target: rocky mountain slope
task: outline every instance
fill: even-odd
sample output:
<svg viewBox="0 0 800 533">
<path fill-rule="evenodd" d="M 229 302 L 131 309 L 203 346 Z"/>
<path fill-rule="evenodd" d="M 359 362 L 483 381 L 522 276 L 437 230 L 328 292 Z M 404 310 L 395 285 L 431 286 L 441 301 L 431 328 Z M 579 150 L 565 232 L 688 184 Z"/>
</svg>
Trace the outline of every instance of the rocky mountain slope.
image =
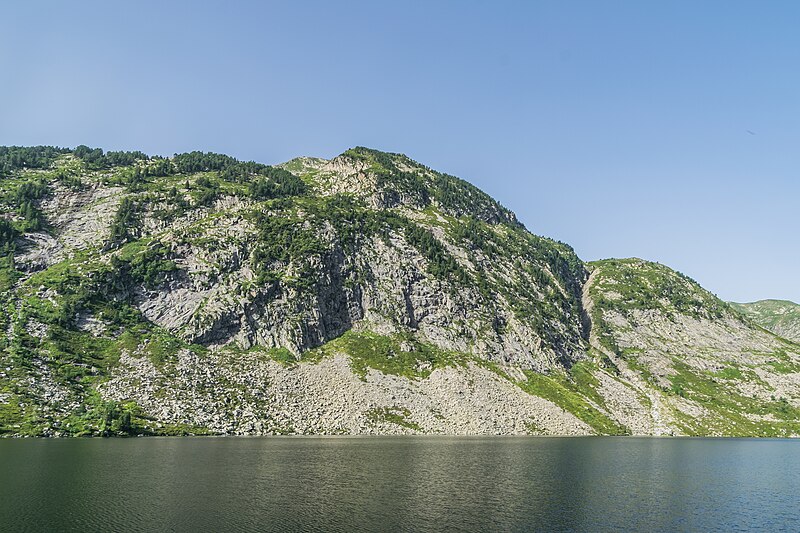
<svg viewBox="0 0 800 533">
<path fill-rule="evenodd" d="M 638 260 L 611 260 L 584 265 L 569 246 L 528 232 L 509 211 L 466 181 L 434 171 L 404 156 L 356 147 L 331 160 L 303 157 L 275 167 L 197 152 L 163 158 L 132 152 L 0 147 L 0 327 L 0 435 L 447 433 L 796 435 L 799 421 L 800 347 L 759 328 L 685 277 L 662 266 Z"/>
<path fill-rule="evenodd" d="M 780 336 L 795 342 L 800 342 L 800 305 L 790 301 L 782 300 L 762 300 L 757 302 L 747 303 L 731 303 L 731 305 L 758 325 Z"/>
</svg>

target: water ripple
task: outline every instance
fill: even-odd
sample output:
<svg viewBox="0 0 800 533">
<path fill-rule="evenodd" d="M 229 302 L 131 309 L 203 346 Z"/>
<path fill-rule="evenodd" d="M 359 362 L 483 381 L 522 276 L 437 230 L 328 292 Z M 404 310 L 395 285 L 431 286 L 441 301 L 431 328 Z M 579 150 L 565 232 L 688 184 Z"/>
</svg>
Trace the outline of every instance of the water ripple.
<svg viewBox="0 0 800 533">
<path fill-rule="evenodd" d="M 0 531 L 306 531 L 310 532 L 395 531 L 699 531 L 800 530 L 800 444 L 791 440 L 607 438 L 481 438 L 405 437 L 397 438 L 166 438 L 102 440 L 0 440 Z"/>
</svg>

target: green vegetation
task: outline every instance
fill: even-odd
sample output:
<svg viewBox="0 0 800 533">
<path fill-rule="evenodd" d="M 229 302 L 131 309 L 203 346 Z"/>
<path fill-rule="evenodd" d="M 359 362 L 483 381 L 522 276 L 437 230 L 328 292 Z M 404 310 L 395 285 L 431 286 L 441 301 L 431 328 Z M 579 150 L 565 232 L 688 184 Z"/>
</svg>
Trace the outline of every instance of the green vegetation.
<svg viewBox="0 0 800 533">
<path fill-rule="evenodd" d="M 387 239 L 391 233 L 400 234 L 426 258 L 428 271 L 436 279 L 450 279 L 459 284 L 468 283 L 469 276 L 442 244 L 429 231 L 396 212 L 371 210 L 347 195 L 337 195 L 320 199 L 298 198 L 271 201 L 268 211 L 254 213 L 251 218 L 259 230 L 258 243 L 252 255 L 261 283 L 271 283 L 279 280 L 292 287 L 308 291 L 318 277 L 313 269 L 318 259 L 338 247 L 348 253 L 354 253 L 372 237 L 377 235 Z M 330 229 L 334 230 L 334 242 L 325 242 L 319 237 Z M 293 274 L 288 277 L 289 265 Z"/>
<path fill-rule="evenodd" d="M 735 309 L 757 325 L 775 334 L 800 344 L 800 305 L 790 301 L 782 300 L 763 300 L 757 302 L 741 304 L 735 303 L 729 304 Z"/>
<path fill-rule="evenodd" d="M 681 314 L 695 318 L 718 319 L 731 314 L 729 306 L 705 290 L 691 278 L 660 264 L 636 259 L 609 259 L 589 263 L 592 268 L 598 270 L 599 274 L 592 288 L 591 294 L 599 308 L 611 308 L 626 313 L 636 310 L 650 309 L 660 311 L 669 316 Z"/>
<path fill-rule="evenodd" d="M 483 300 L 482 305 L 489 307 L 494 305 L 499 293 L 510 306 L 516 319 L 530 326 L 538 335 L 557 347 L 563 340 L 560 330 L 565 321 L 573 324 L 576 329 L 582 328 L 580 321 L 582 313 L 582 280 L 586 278 L 585 267 L 568 245 L 530 234 L 524 228 L 492 225 L 471 217 L 461 217 L 450 222 L 447 227 L 448 235 L 453 242 L 467 249 L 472 262 L 478 266 L 472 284 L 479 290 Z M 496 268 L 495 263 L 508 264 L 509 268 L 505 271 Z M 498 322 L 495 330 L 502 332 L 505 324 Z"/>
<path fill-rule="evenodd" d="M 0 146 L 0 177 L 9 176 L 13 171 L 30 168 L 33 169 L 44 169 L 50 167 L 56 158 L 64 154 L 69 153 L 68 149 L 46 146 L 25 147 L 13 146 Z"/>
<path fill-rule="evenodd" d="M 0 207 L 7 211 L 8 215 L 0 218 L 0 247 L 8 252 L 11 248 L 14 241 L 18 236 L 27 232 L 38 231 L 45 229 L 46 223 L 39 206 L 40 201 L 51 192 L 47 181 L 40 177 L 25 176 L 17 177 L 13 179 L 0 179 Z"/>
<path fill-rule="evenodd" d="M 138 341 L 143 347 L 143 351 L 156 368 L 162 368 L 168 363 L 172 363 L 176 361 L 178 352 L 182 349 L 191 350 L 194 348 L 162 328 L 150 327 L 146 333 L 140 334 Z"/>
<path fill-rule="evenodd" d="M 5 219 L 0 218 L 0 254 L 5 255 L 14 250 L 13 249 L 14 242 L 18 234 L 18 232 L 12 223 Z"/>
<path fill-rule="evenodd" d="M 54 181 L 71 188 L 81 188 L 88 180 L 126 188 L 112 223 L 107 246 L 50 267 L 25 280 L 19 294 L 25 296 L 14 320 L 15 334 L 9 352 L 20 360 L 31 360 L 45 352 L 60 364 L 58 375 L 83 395 L 106 377 L 123 350 L 147 357 L 159 368 L 172 362 L 179 349 L 193 349 L 174 336 L 144 321 L 129 299 L 138 285 L 153 290 L 179 275 L 172 246 L 145 234 L 144 220 L 171 220 L 196 206 L 211 207 L 219 197 L 236 196 L 253 202 L 254 208 L 242 212 L 258 229 L 254 240 L 248 245 L 257 277 L 255 285 L 273 284 L 311 294 L 321 276 L 318 268 L 342 254 L 357 254 L 376 237 L 388 243 L 402 238 L 424 258 L 429 277 L 446 282 L 443 288 L 456 294 L 463 286 L 479 286 L 488 306 L 498 290 L 511 301 L 520 319 L 540 320 L 539 330 L 547 333 L 549 323 L 560 320 L 559 309 L 568 309 L 577 317 L 576 296 L 564 296 L 556 286 L 583 268 L 570 248 L 526 233 L 510 212 L 463 180 L 429 170 L 401 156 L 360 149 L 348 152 L 350 156 L 372 160 L 382 187 L 417 198 L 432 209 L 434 225 L 440 212 L 450 216 L 446 238 L 460 245 L 470 241 L 476 254 L 483 252 L 489 260 L 498 259 L 511 250 L 526 277 L 510 282 L 489 275 L 479 261 L 476 272 L 463 267 L 428 223 L 409 218 L 402 210 L 378 209 L 346 193 L 324 198 L 310 195 L 314 180 L 305 182 L 287 169 L 241 161 L 219 154 L 192 152 L 167 159 L 136 152 L 108 152 L 83 146 L 70 150 L 42 151 L 34 166 L 15 166 L 2 191 L 26 224 L 10 221 L 0 227 L 0 242 L 10 251 L 21 232 L 44 226 L 34 212 Z M 350 354 L 355 373 L 365 378 L 369 368 L 414 379 L 426 378 L 434 368 L 466 364 L 472 356 L 445 352 L 408 334 L 389 337 L 351 331 L 322 347 L 296 356 L 285 348 L 269 350 L 267 356 L 288 366 L 320 359 L 335 349 Z M 116 406 L 100 406 L 91 413 L 90 431 L 120 430 L 136 426 L 136 411 Z M 94 336 L 77 328 L 79 316 L 94 316 L 102 322 L 109 335 Z M 197 234 L 187 242 L 213 253 L 218 245 L 198 224 Z M 0 281 L 10 289 L 19 278 L 11 257 L 2 266 Z M 350 287 L 369 281 L 370 272 L 349 271 L 337 283 Z M 41 340 L 26 332 L 28 319 L 46 325 L 47 335 Z M 541 282 L 550 288 L 545 294 L 536 291 L 535 284 Z M 11 320 L 11 311 L 1 311 L 0 318 Z M 201 224 L 212 224 L 213 213 Z"/>
<path fill-rule="evenodd" d="M 170 274 L 178 270 L 174 261 L 168 257 L 170 252 L 160 242 L 145 239 L 128 244 L 122 248 L 119 254 L 111 257 L 112 275 L 115 283 L 123 286 L 132 284 L 140 284 L 148 288 L 154 289 L 166 281 Z"/>
<path fill-rule="evenodd" d="M 18 299 L 13 313 L 1 314 L 3 330 L 12 332 L 0 344 L 0 366 L 12 369 L 5 377 L 0 376 L 0 393 L 8 400 L 0 410 L 0 431 L 24 435 L 38 435 L 56 432 L 72 435 L 128 435 L 173 432 L 203 432 L 202 428 L 164 428 L 147 419 L 131 402 L 118 403 L 101 401 L 95 387 L 106 379 L 124 351 L 148 357 L 157 367 L 173 361 L 179 349 L 194 349 L 184 342 L 147 321 L 127 302 L 114 299 L 114 280 L 128 278 L 145 285 L 159 282 L 167 272 L 174 269 L 174 263 L 163 258 L 165 251 L 160 244 L 136 241 L 122 248 L 108 265 L 92 254 L 75 254 L 71 259 L 55 264 L 24 279 L 16 289 Z M 26 375 L 38 375 L 43 361 L 47 362 L 47 378 L 78 400 L 81 407 L 58 419 L 53 411 L 42 410 L 37 404 L 35 392 L 27 387 Z M 94 317 L 103 333 L 92 333 L 79 327 L 79 316 Z M 2 272 L 15 272 L 8 256 Z M 11 274 L 11 284 L 22 276 L 18 273 Z M 40 324 L 41 330 L 35 334 L 32 323 Z"/>
<path fill-rule="evenodd" d="M 308 191 L 305 183 L 296 176 L 285 170 L 273 167 L 265 167 L 258 170 L 256 178 L 248 181 L 248 195 L 252 198 L 259 201 L 280 198 L 285 198 L 304 194 Z M 239 177 L 238 181 L 243 181 Z"/>
<path fill-rule="evenodd" d="M 247 184 L 246 191 L 247 195 L 257 200 L 264 200 L 302 195 L 306 192 L 306 184 L 292 173 L 285 170 L 253 162 L 242 162 L 226 155 L 210 153 L 195 152 L 174 155 L 173 162 L 176 172 L 182 174 L 205 173 L 216 171 L 223 181 L 234 183 Z M 213 198 L 214 184 L 206 177 L 204 182 L 195 184 L 201 191 L 198 201 L 198 205 L 209 205 Z"/>
<path fill-rule="evenodd" d="M 418 432 L 424 431 L 418 424 L 408 419 L 411 414 L 410 410 L 404 407 L 393 406 L 389 407 L 373 408 L 366 412 L 368 422 L 374 425 L 382 423 L 391 423 Z"/>
<path fill-rule="evenodd" d="M 213 153 L 205 153 L 198 151 L 194 151 L 189 153 L 177 154 L 173 157 L 173 163 L 177 172 L 184 174 L 190 174 L 198 172 L 203 172 L 224 170 L 237 164 L 239 161 L 232 157 L 226 155 Z"/>
<path fill-rule="evenodd" d="M 295 279 L 285 281 L 293 287 L 309 289 L 314 283 L 314 270 L 311 260 L 325 252 L 326 248 L 314 228 L 306 226 L 302 217 L 293 217 L 260 215 L 255 219 L 259 234 L 259 242 L 253 253 L 253 260 L 257 268 L 260 283 L 269 283 L 283 279 L 283 269 L 291 262 L 295 268 Z"/>
<path fill-rule="evenodd" d="M 150 157 L 139 151 L 110 151 L 105 154 L 105 165 L 109 167 L 114 167 L 131 166 L 141 161 L 147 161 Z M 76 156 L 80 157 L 76 152 Z"/>
<path fill-rule="evenodd" d="M 800 409 L 791 405 L 786 398 L 773 398 L 768 401 L 740 393 L 736 384 L 746 381 L 753 381 L 758 379 L 752 371 L 733 366 L 728 367 L 718 372 L 702 372 L 692 368 L 677 358 L 673 361 L 674 375 L 669 377 L 671 385 L 669 392 L 698 403 L 706 410 L 706 415 L 690 417 L 679 412 L 675 412 L 685 432 L 690 435 L 707 435 L 781 437 L 786 437 L 800 432 Z M 765 416 L 773 418 L 773 422 L 760 420 Z M 750 375 L 743 376 L 743 372 Z"/>
<path fill-rule="evenodd" d="M 192 193 L 195 205 L 200 206 L 211 206 L 220 195 L 220 186 L 219 182 L 204 175 L 201 176 L 195 181 Z"/>
<path fill-rule="evenodd" d="M 578 363 L 572 367 L 569 373 L 555 373 L 548 375 L 538 373 L 531 371 L 525 371 L 526 381 L 519 383 L 520 387 L 529 393 L 551 401 L 566 411 L 571 413 L 589 425 L 593 430 L 602 435 L 622 435 L 629 434 L 628 429 L 608 416 L 589 401 L 590 398 L 597 406 L 605 408 L 604 400 L 598 393 L 596 389 L 598 383 L 591 373 L 589 363 Z"/>
<path fill-rule="evenodd" d="M 171 161 L 163 158 L 149 158 L 149 159 L 138 161 L 134 166 L 124 167 L 115 173 L 111 183 L 124 186 L 131 192 L 139 192 L 153 187 L 150 178 L 161 178 L 169 176 L 175 172 Z"/>
<path fill-rule="evenodd" d="M 317 358 L 342 353 L 348 355 L 354 372 L 365 380 L 369 369 L 417 380 L 427 378 L 434 369 L 459 366 L 464 366 L 471 361 L 496 373 L 505 379 L 515 382 L 495 364 L 467 354 L 444 351 L 432 345 L 417 341 L 409 334 L 381 335 L 370 332 L 359 332 L 349 331 L 340 337 L 311 352 Z M 614 420 L 604 412 L 606 408 L 605 401 L 598 391 L 599 382 L 593 374 L 599 368 L 585 360 L 574 365 L 569 372 L 546 375 L 531 371 L 525 371 L 526 381 L 516 382 L 525 392 L 549 400 L 584 421 L 600 435 L 629 435 L 628 429 Z M 372 415 L 386 418 L 383 409 L 376 409 Z M 305 360 L 305 353 L 300 360 Z M 402 425 L 394 420 L 388 420 Z"/>
<path fill-rule="evenodd" d="M 450 278 L 460 284 L 467 284 L 470 278 L 466 272 L 446 249 L 432 234 L 429 230 L 415 224 L 407 223 L 404 226 L 404 233 L 407 242 L 416 248 L 428 262 L 428 270 L 435 277 L 439 279 Z"/>
<path fill-rule="evenodd" d="M 339 352 L 349 355 L 354 372 L 365 380 L 369 369 L 374 369 L 386 374 L 402 376 L 411 379 L 424 379 L 436 368 L 452 367 L 457 365 L 464 366 L 471 357 L 461 354 L 442 350 L 431 344 L 418 341 L 408 334 L 382 335 L 370 332 L 357 332 L 350 330 L 340 337 L 329 342 L 316 350 L 323 356 Z"/>
<path fill-rule="evenodd" d="M 635 311 L 651 310 L 659 312 L 669 319 L 674 320 L 680 315 L 698 319 L 716 320 L 734 315 L 730 307 L 715 296 L 705 290 L 691 278 L 660 264 L 633 258 L 629 259 L 608 259 L 589 263 L 595 278 L 588 292 L 594 303 L 592 318 L 593 330 L 602 346 L 611 353 L 624 356 L 624 351 L 618 345 L 614 333 L 615 328 L 604 319 L 604 311 L 610 311 L 631 317 Z"/>
<path fill-rule="evenodd" d="M 285 366 L 295 366 L 299 361 L 298 357 L 285 347 L 278 347 L 276 348 L 272 348 L 267 351 L 267 354 L 269 358 L 280 363 Z"/>
<path fill-rule="evenodd" d="M 456 177 L 440 173 L 413 161 L 402 154 L 387 153 L 363 147 L 357 147 L 346 151 L 344 155 L 370 164 L 370 169 L 378 178 L 378 187 L 393 190 L 399 194 L 409 195 L 415 198 L 421 207 L 434 203 L 446 213 L 455 217 L 470 215 L 490 223 L 503 223 L 515 226 L 520 226 L 513 213 L 502 206 L 488 195 L 473 185 Z M 400 165 L 417 169 L 415 171 L 401 170 Z"/>
<path fill-rule="evenodd" d="M 785 350 L 779 350 L 779 351 L 772 353 L 772 357 L 767 364 L 771 366 L 774 371 L 780 374 L 785 374 L 800 373 L 800 363 L 794 360 L 788 356 Z"/>
<path fill-rule="evenodd" d="M 113 245 L 117 246 L 133 240 L 140 236 L 141 221 L 139 216 L 136 202 L 131 197 L 125 197 L 121 202 L 111 226 L 110 241 Z"/>
<path fill-rule="evenodd" d="M 79 437 L 87 436 L 122 437 L 145 435 L 184 436 L 209 434 L 208 430 L 201 427 L 186 425 L 160 425 L 151 417 L 145 414 L 134 401 L 118 402 L 102 400 L 96 392 L 92 392 L 87 395 L 83 405 L 75 412 L 67 418 L 61 428 L 69 431 L 72 436 Z M 34 431 L 29 435 L 37 435 Z"/>
<path fill-rule="evenodd" d="M 6 295 L 12 288 L 21 275 L 15 268 L 13 257 L 11 254 L 6 251 L 6 252 L 0 252 L 0 295 Z M 2 317 L 2 311 L 0 311 L 0 317 Z M 0 298 L 0 302 L 2 302 L 3 298 Z"/>
<path fill-rule="evenodd" d="M 140 152 L 131 152 L 113 151 L 106 153 L 100 148 L 91 148 L 84 145 L 72 149 L 49 146 L 21 147 L 17 146 L 0 146 L 0 177 L 9 175 L 16 171 L 28 169 L 50 169 L 59 158 L 69 155 L 79 159 L 91 170 L 106 169 L 114 167 L 130 166 L 139 161 L 148 160 L 150 157 Z"/>
<path fill-rule="evenodd" d="M 691 279 L 662 265 L 635 259 L 612 259 L 591 263 L 594 280 L 589 292 L 595 305 L 592 311 L 593 331 L 608 352 L 617 355 L 628 367 L 639 372 L 643 379 L 657 390 L 663 380 L 654 375 L 649 362 L 641 358 L 642 349 L 630 348 L 621 349 L 616 337 L 624 326 L 610 324 L 605 320 L 606 312 L 618 313 L 630 319 L 630 327 L 637 327 L 637 311 L 652 310 L 673 321 L 680 316 L 711 321 L 738 316 L 731 307 L 703 289 Z M 761 436 L 789 436 L 800 431 L 800 411 L 782 399 L 766 401 L 757 395 L 742 393 L 743 384 L 757 391 L 768 391 L 773 388 L 747 365 L 730 362 L 714 371 L 704 371 L 690 366 L 684 357 L 676 354 L 671 357 L 671 370 L 666 377 L 670 386 L 662 386 L 660 392 L 668 398 L 676 396 L 692 402 L 702 413 L 689 415 L 673 405 L 671 412 L 681 431 L 689 435 Z M 775 373 L 791 373 L 800 369 L 800 365 L 783 351 L 758 355 Z M 664 339 L 665 346 L 669 346 L 671 339 Z"/>
<path fill-rule="evenodd" d="M 15 192 L 14 201 L 18 210 L 18 214 L 22 217 L 23 221 L 20 229 L 22 232 L 37 231 L 44 227 L 44 218 L 36 203 L 50 191 L 48 185 L 43 179 L 37 179 L 20 182 Z"/>
</svg>

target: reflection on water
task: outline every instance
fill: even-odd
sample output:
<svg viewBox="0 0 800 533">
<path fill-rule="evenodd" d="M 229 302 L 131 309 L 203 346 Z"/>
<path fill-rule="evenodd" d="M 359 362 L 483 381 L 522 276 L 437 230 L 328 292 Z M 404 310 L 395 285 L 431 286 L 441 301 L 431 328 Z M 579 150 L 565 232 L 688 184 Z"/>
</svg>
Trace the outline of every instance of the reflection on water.
<svg viewBox="0 0 800 533">
<path fill-rule="evenodd" d="M 467 438 L 433 437 L 360 438 L 168 438 L 99 440 L 0 440 L 0 531 L 106 531 L 113 530 L 168 531 L 282 530 L 303 531 L 549 531 L 800 530 L 800 443 L 787 440 L 614 438 Z"/>
</svg>

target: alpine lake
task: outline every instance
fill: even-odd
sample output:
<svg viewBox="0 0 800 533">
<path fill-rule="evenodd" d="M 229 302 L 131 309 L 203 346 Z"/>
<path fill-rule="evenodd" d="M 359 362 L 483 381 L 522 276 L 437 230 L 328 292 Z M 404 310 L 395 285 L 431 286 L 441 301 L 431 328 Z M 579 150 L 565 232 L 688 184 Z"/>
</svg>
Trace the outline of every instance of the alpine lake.
<svg viewBox="0 0 800 533">
<path fill-rule="evenodd" d="M 786 439 L 737 439 L 597 437 L 434 437 L 205 437 L 90 439 L 0 439 L 0 530 L 5 531 L 657 531 L 800 531 L 800 442 Z"/>
</svg>

